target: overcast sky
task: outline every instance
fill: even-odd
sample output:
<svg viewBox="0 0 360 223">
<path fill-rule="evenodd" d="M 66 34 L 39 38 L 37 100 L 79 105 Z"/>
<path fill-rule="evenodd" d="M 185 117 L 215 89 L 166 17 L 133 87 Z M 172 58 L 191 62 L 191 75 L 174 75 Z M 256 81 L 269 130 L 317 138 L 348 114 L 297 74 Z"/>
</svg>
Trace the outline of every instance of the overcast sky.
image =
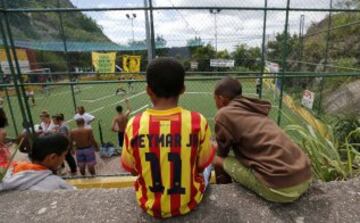
<svg viewBox="0 0 360 223">
<path fill-rule="evenodd" d="M 215 17 L 207 10 L 159 10 L 154 12 L 154 18 L 155 34 L 163 36 L 167 41 L 167 46 L 184 46 L 187 40 L 199 35 L 204 42 L 214 44 L 215 40 Z M 233 50 L 234 46 L 238 44 L 245 43 L 254 46 L 260 46 L 262 37 L 263 23 L 263 11 L 246 11 L 222 10 L 217 16 L 218 50 L 224 49 Z M 91 17 L 103 28 L 103 32 L 114 42 L 126 44 L 132 37 L 132 30 L 131 21 L 125 17 L 127 13 L 136 14 L 134 21 L 134 26 L 135 40 L 145 40 L 145 19 L 143 11 L 104 11 L 102 12 L 86 12 L 87 15 Z M 235 6 L 258 7 L 264 6 L 264 0 L 153 0 L 155 6 Z M 143 7 L 143 0 L 71 0 L 75 6 L 80 8 L 95 7 Z M 311 23 L 320 21 L 328 14 L 324 12 L 291 12 L 289 16 L 289 26 L 290 32 L 298 32 L 299 28 L 299 22 L 301 13 L 305 15 L 305 28 L 309 27 Z M 280 32 L 284 29 L 285 17 L 285 12 L 273 11 L 269 11 L 267 19 L 267 33 L 271 39 L 276 32 Z M 291 7 L 306 8 L 329 8 L 329 0 L 292 0 Z M 268 7 L 286 7 L 286 0 L 268 0 Z"/>
</svg>

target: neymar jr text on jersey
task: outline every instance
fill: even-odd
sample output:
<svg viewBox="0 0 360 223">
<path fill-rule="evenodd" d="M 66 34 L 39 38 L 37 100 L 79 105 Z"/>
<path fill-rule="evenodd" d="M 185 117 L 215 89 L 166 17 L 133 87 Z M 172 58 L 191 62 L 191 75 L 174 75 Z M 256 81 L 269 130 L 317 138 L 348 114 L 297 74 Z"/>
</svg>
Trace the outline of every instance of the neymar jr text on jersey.
<svg viewBox="0 0 360 223">
<path fill-rule="evenodd" d="M 140 135 L 135 135 L 131 140 L 131 147 L 136 148 L 161 147 L 165 147 L 167 148 L 174 147 L 182 147 L 182 135 L 178 134 L 138 134 Z M 198 146 L 199 142 L 199 138 L 198 134 L 190 134 L 187 139 L 185 147 L 189 147 Z"/>
</svg>

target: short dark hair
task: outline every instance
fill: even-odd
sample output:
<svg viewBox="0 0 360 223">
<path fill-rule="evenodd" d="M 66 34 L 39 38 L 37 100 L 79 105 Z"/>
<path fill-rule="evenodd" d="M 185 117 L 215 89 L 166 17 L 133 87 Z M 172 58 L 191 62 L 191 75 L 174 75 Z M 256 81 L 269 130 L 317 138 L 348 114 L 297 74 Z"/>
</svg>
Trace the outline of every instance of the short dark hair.
<svg viewBox="0 0 360 223">
<path fill-rule="evenodd" d="M 64 115 L 61 113 L 59 113 L 54 115 L 53 114 L 52 118 L 58 121 L 64 121 Z"/>
<path fill-rule="evenodd" d="M 55 134 L 50 134 L 42 136 L 35 137 L 34 140 L 32 144 L 31 151 L 29 154 L 30 159 L 33 161 L 43 161 L 46 157 L 47 156 L 54 153 L 58 155 L 62 154 L 68 150 L 69 142 L 69 141 L 67 137 L 63 135 L 58 133 L 53 133 Z"/>
<path fill-rule="evenodd" d="M 86 124 L 85 123 L 85 120 L 83 118 L 79 118 L 75 120 L 75 121 L 77 125 L 77 126 L 82 125 Z"/>
<path fill-rule="evenodd" d="M 64 121 L 65 118 L 63 113 L 58 113 L 59 120 Z"/>
<path fill-rule="evenodd" d="M 123 109 L 121 105 L 117 105 L 119 106 L 116 106 L 116 110 L 119 114 L 120 113 L 124 110 Z"/>
<path fill-rule="evenodd" d="M 168 98 L 175 97 L 179 96 L 184 88 L 184 83 L 185 71 L 183 67 L 179 62 L 172 58 L 165 57 L 161 57 L 153 60 L 148 66 L 146 72 L 146 76 L 147 84 L 157 97 L 164 98 Z"/>
<path fill-rule="evenodd" d="M 45 110 L 40 113 L 40 117 L 44 117 L 49 118 L 50 117 L 50 113 L 49 115 L 48 111 Z"/>
<path fill-rule="evenodd" d="M 6 114 L 3 108 L 0 108 L 0 128 L 5 128 L 8 124 L 8 120 L 6 116 Z"/>
<path fill-rule="evenodd" d="M 214 94 L 216 95 L 225 97 L 231 99 L 236 98 L 234 97 L 238 96 L 242 95 L 242 87 L 241 83 L 237 80 L 231 77 L 226 77 L 216 83 Z"/>
</svg>

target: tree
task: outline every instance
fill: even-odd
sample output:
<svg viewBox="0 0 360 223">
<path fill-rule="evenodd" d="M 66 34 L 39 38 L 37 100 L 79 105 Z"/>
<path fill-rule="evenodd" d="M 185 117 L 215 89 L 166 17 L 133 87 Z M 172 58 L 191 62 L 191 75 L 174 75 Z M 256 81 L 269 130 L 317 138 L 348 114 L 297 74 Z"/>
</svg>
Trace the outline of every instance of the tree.
<svg viewBox="0 0 360 223">
<path fill-rule="evenodd" d="M 215 58 L 216 54 L 216 52 L 213 46 L 209 44 L 207 44 L 207 45 L 199 47 L 196 48 L 192 54 L 192 59 L 197 61 L 199 63 L 198 68 L 198 70 L 205 71 L 209 71 L 210 69 L 210 59 Z"/>
<path fill-rule="evenodd" d="M 267 45 L 268 52 L 267 56 L 269 60 L 271 60 L 275 62 L 281 62 L 283 57 L 284 50 L 286 48 L 288 57 L 289 56 L 295 56 L 298 51 L 299 53 L 299 37 L 295 34 L 292 35 L 288 33 L 285 34 L 284 32 L 282 33 L 277 33 L 275 39 L 276 40 L 269 41 Z M 286 36 L 287 36 L 287 44 L 284 49 L 284 41 Z"/>
<path fill-rule="evenodd" d="M 225 49 L 226 50 L 218 51 L 216 54 L 216 58 L 221 59 L 230 59 L 231 57 L 231 56 L 227 50 Z"/>
<path fill-rule="evenodd" d="M 156 35 L 155 42 L 156 48 L 165 48 L 167 44 L 167 42 L 162 35 L 158 35 L 157 37 Z"/>
<path fill-rule="evenodd" d="M 198 37 L 196 36 L 192 39 L 187 40 L 187 42 L 186 46 L 189 47 L 196 47 L 203 46 L 204 44 L 204 43 L 201 39 L 201 37 Z"/>
<path fill-rule="evenodd" d="M 345 0 L 341 1 L 337 3 L 336 4 L 337 7 L 349 9 L 360 8 L 360 0 Z"/>
<path fill-rule="evenodd" d="M 129 43 L 128 44 L 130 49 L 135 50 L 145 50 L 147 48 L 146 44 L 146 40 L 143 40 L 139 41 L 129 41 Z"/>
<path fill-rule="evenodd" d="M 241 45 L 237 45 L 235 50 L 232 54 L 232 58 L 233 57 L 235 61 L 235 65 L 238 66 L 245 67 L 252 70 L 260 69 L 260 65 L 259 60 L 261 57 L 261 51 L 259 47 L 250 47 L 245 44 L 239 44 Z"/>
<path fill-rule="evenodd" d="M 168 48 L 166 48 L 167 42 L 163 36 L 161 35 L 157 35 L 155 39 L 156 53 L 157 56 L 166 56 L 168 52 Z"/>
</svg>

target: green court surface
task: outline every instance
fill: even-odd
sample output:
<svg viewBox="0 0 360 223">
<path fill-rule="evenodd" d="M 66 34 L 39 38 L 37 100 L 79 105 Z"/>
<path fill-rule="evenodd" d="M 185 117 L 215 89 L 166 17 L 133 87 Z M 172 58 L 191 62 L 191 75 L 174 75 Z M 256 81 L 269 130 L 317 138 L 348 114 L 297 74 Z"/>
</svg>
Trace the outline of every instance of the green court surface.
<svg viewBox="0 0 360 223">
<path fill-rule="evenodd" d="M 115 106 L 119 104 L 125 106 L 125 97 L 129 99 L 132 108 L 131 112 L 131 116 L 143 111 L 147 108 L 151 107 L 151 103 L 145 91 L 145 82 L 136 82 L 131 84 L 131 88 L 127 83 L 87 84 L 82 84 L 75 87 L 75 94 L 77 106 L 83 105 L 88 112 L 96 116 L 96 120 L 92 123 L 92 127 L 96 136 L 99 141 L 99 135 L 98 124 L 100 121 L 105 142 L 111 141 L 116 145 L 116 134 L 111 131 L 111 122 L 113 117 L 116 113 Z M 208 119 L 209 123 L 213 131 L 214 117 L 216 110 L 213 95 L 213 90 L 216 83 L 216 80 L 186 80 L 186 92 L 180 97 L 180 105 L 187 109 L 200 112 Z M 63 113 L 71 128 L 75 126 L 73 118 L 74 114 L 74 107 L 69 86 L 55 86 L 50 89 L 50 94 L 46 95 L 40 92 L 35 92 L 36 106 L 30 106 L 34 123 L 39 123 L 39 115 L 41 111 L 46 110 L 51 114 Z M 14 111 L 16 124 L 19 132 L 23 131 L 22 126 L 22 119 L 16 96 L 11 96 L 11 104 Z M 241 80 L 243 87 L 243 94 L 250 97 L 257 97 L 255 87 L 255 80 Z M 270 115 L 275 121 L 277 117 L 278 106 L 276 100 L 277 96 L 271 91 L 264 89 L 264 98 L 273 102 L 273 108 Z M 9 137 L 15 137 L 14 125 L 10 117 L 9 106 L 5 99 L 4 107 L 9 120 L 9 127 L 7 128 Z M 282 118 L 282 126 L 290 123 L 288 117 L 294 117 L 294 115 L 285 105 L 282 110 L 285 114 Z M 121 87 L 127 91 L 126 93 L 121 93 L 115 96 L 115 92 L 118 87 Z"/>
</svg>

